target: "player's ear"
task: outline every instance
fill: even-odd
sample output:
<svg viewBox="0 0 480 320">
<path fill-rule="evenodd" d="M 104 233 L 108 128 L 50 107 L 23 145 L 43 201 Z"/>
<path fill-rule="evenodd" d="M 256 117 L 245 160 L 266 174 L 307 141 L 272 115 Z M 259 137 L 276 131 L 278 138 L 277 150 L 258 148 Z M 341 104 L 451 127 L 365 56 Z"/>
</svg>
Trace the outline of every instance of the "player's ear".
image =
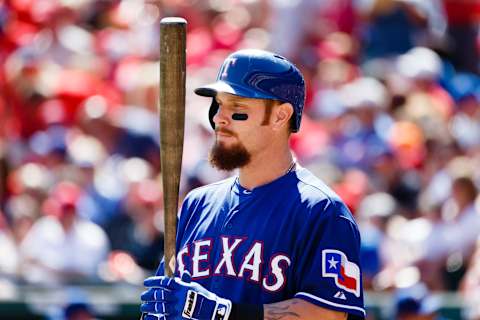
<svg viewBox="0 0 480 320">
<path fill-rule="evenodd" d="M 272 113 L 272 126 L 274 130 L 280 130 L 280 129 L 285 127 L 285 126 L 289 127 L 289 121 L 293 114 L 293 106 L 289 103 L 282 103 L 275 106 Z"/>
</svg>

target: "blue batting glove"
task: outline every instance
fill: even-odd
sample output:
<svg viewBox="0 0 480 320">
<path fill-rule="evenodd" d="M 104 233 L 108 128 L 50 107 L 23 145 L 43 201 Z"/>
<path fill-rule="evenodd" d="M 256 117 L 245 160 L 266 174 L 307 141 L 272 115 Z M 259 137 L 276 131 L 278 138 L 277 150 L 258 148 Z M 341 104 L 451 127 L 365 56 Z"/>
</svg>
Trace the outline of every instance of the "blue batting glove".
<svg viewBox="0 0 480 320">
<path fill-rule="evenodd" d="M 141 311 L 147 314 L 143 316 L 144 320 L 181 320 L 185 319 L 206 320 L 228 320 L 232 306 L 232 301 L 219 297 L 215 294 L 209 291 L 199 284 L 194 282 L 190 282 L 190 274 L 184 273 L 181 278 L 175 277 L 174 279 L 163 276 L 156 276 L 147 278 L 143 284 L 149 289 L 143 293 L 141 297 L 142 302 Z"/>
</svg>

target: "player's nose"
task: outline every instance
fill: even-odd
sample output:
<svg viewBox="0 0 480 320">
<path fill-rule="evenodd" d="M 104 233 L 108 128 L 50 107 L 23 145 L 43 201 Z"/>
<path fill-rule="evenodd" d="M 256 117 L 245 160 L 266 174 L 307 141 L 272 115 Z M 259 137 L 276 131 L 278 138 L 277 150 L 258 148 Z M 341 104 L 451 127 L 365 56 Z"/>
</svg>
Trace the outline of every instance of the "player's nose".
<svg viewBox="0 0 480 320">
<path fill-rule="evenodd" d="M 223 127 L 229 124 L 229 118 L 227 113 L 225 109 L 220 106 L 219 107 L 216 113 L 213 118 L 213 122 L 214 122 L 216 128 Z"/>
</svg>

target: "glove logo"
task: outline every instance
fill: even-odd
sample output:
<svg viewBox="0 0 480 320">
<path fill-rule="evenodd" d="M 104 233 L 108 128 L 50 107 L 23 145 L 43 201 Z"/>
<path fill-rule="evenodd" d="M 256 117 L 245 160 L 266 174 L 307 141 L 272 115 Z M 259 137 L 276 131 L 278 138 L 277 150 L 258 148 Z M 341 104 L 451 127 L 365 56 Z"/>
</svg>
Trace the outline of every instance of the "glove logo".
<svg viewBox="0 0 480 320">
<path fill-rule="evenodd" d="M 190 319 L 193 317 L 193 314 L 195 307 L 197 299 L 197 294 L 195 291 L 191 290 L 190 289 L 187 293 L 187 297 L 186 300 L 182 314 L 183 317 Z"/>
<path fill-rule="evenodd" d="M 216 313 L 214 319 L 217 320 L 223 320 L 225 318 L 227 310 L 226 311 L 226 306 L 218 306 L 218 310 L 217 308 Z"/>
</svg>

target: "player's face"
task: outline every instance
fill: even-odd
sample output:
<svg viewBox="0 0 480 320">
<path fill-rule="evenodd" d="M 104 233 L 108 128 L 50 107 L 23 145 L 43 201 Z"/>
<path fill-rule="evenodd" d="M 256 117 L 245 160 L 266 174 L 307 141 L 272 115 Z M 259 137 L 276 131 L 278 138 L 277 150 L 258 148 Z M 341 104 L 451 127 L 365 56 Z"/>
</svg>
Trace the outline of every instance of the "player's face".
<svg viewBox="0 0 480 320">
<path fill-rule="evenodd" d="M 244 98 L 224 93 L 218 93 L 216 99 L 219 105 L 219 109 L 213 120 L 215 123 L 216 140 L 210 154 L 210 162 L 219 169 L 228 171 L 245 166 L 250 162 L 251 156 L 261 148 L 266 136 L 265 131 L 265 100 Z M 239 114 L 246 115 L 247 120 L 236 120 L 232 119 L 232 114 Z"/>
</svg>

